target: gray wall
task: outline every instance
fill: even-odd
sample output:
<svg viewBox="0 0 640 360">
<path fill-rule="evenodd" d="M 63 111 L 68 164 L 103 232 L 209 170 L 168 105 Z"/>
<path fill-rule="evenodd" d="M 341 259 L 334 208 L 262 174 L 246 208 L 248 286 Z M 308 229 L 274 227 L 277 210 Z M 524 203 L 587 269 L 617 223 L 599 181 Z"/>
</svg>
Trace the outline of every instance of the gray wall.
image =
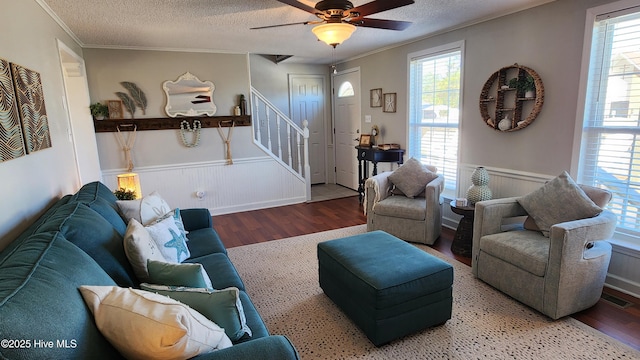
<svg viewBox="0 0 640 360">
<path fill-rule="evenodd" d="M 238 54 L 195 53 L 162 51 L 97 49 L 85 49 L 84 56 L 86 63 L 90 93 L 92 102 L 118 99 L 114 92 L 126 91 L 120 84 L 121 80 L 135 82 L 145 93 L 149 103 L 145 116 L 137 109 L 135 118 L 167 117 L 164 111 L 166 100 L 162 85 L 165 80 L 173 81 L 188 71 L 203 81 L 212 81 L 215 86 L 213 100 L 217 108 L 216 115 L 231 115 L 241 93 L 249 98 L 249 75 L 247 55 Z M 215 128 L 202 129 L 200 145 L 195 148 L 188 148 L 182 145 L 178 130 L 138 131 L 132 155 L 135 167 L 154 166 L 220 160 L 224 160 L 225 150 L 223 141 Z M 125 168 L 124 154 L 117 142 L 116 133 L 96 133 L 102 170 Z M 251 127 L 236 127 L 233 131 L 231 146 L 234 158 L 264 156 L 263 152 L 253 145 Z"/>
<path fill-rule="evenodd" d="M 57 38 L 81 56 L 82 50 L 52 19 L 34 0 L 23 1 L 3 1 L 0 13 L 0 57 L 10 62 L 14 62 L 40 73 L 49 125 L 52 147 L 15 159 L 0 163 L 0 177 L 1 181 L 0 194 L 1 201 L 0 222 L 0 248 L 3 248 L 54 200 L 62 195 L 75 191 L 79 187 L 72 144 L 69 139 L 69 117 L 63 106 L 63 76 L 58 55 Z"/>
<path fill-rule="evenodd" d="M 339 69 L 361 67 L 363 115 L 372 114 L 373 123 L 379 124 L 385 134 L 385 142 L 398 142 L 406 145 L 407 119 L 408 63 L 407 55 L 414 52 L 462 40 L 465 45 L 459 162 L 463 164 L 474 164 L 554 176 L 571 167 L 581 57 L 584 32 L 586 9 L 607 2 L 591 0 L 586 1 L 561 0 L 489 21 L 464 28 L 340 64 Z M 517 63 L 533 68 L 541 76 L 545 89 L 545 101 L 541 112 L 536 120 L 524 130 L 508 133 L 500 133 L 489 128 L 481 119 L 478 103 L 481 89 L 491 74 L 500 68 Z M 384 92 L 397 92 L 399 105 L 396 113 L 383 113 L 380 108 L 373 109 L 368 107 L 369 89 L 382 87 Z"/>
</svg>

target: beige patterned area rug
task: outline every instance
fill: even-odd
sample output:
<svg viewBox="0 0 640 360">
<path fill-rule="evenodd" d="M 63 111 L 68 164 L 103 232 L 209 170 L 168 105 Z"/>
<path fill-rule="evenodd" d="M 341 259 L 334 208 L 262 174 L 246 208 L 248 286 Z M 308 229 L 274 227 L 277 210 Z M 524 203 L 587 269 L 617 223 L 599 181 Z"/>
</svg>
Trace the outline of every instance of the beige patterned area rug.
<svg viewBox="0 0 640 360">
<path fill-rule="evenodd" d="M 426 330 L 397 340 L 378 348 L 371 344 L 365 336 L 323 293 L 318 284 L 316 243 L 365 232 L 365 225 L 352 227 L 229 249 L 229 255 L 243 279 L 247 290 L 272 334 L 283 334 L 290 338 L 303 359 L 555 359 L 640 359 L 640 352 L 569 317 L 554 321 L 497 291 L 473 277 L 469 267 L 426 246 L 416 245 L 421 249 L 441 258 L 454 265 L 453 317 L 444 325 Z"/>
</svg>

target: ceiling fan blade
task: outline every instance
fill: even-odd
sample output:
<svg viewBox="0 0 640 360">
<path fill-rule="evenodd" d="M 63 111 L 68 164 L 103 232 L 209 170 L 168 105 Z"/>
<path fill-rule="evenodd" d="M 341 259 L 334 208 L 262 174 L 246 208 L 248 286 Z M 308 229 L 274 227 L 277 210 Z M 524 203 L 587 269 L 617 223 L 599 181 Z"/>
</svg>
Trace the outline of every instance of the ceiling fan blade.
<svg viewBox="0 0 640 360">
<path fill-rule="evenodd" d="M 319 11 L 313 7 L 307 5 L 295 0 L 277 0 L 277 1 L 297 8 L 315 15 Z"/>
<path fill-rule="evenodd" d="M 364 27 L 377 28 L 391 30 L 404 30 L 412 24 L 411 22 L 390 20 L 379 19 L 365 18 L 358 18 L 350 21 L 350 23 L 357 26 Z"/>
<path fill-rule="evenodd" d="M 360 18 L 376 13 L 397 8 L 415 3 L 413 0 L 376 0 L 371 2 L 367 3 L 349 10 L 350 13 L 357 12 Z"/>
<path fill-rule="evenodd" d="M 262 29 L 279 27 L 295 25 L 306 25 L 314 22 L 306 21 L 305 22 L 289 23 L 285 24 L 271 25 L 256 27 L 250 28 L 250 30 Z"/>
</svg>

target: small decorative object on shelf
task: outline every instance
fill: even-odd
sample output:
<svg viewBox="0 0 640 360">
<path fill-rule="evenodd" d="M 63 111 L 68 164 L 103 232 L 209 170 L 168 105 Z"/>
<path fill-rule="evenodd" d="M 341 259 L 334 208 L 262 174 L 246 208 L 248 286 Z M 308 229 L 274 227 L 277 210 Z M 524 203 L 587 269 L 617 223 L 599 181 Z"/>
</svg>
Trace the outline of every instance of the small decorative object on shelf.
<svg viewBox="0 0 640 360">
<path fill-rule="evenodd" d="M 378 139 L 380 135 L 380 130 L 378 126 L 377 125 L 373 125 L 371 131 L 371 145 L 374 146 L 377 144 L 378 144 Z"/>
<path fill-rule="evenodd" d="M 400 149 L 400 145 L 395 143 L 390 143 L 392 144 L 382 144 L 378 145 L 378 149 L 383 150 L 395 150 Z"/>
<path fill-rule="evenodd" d="M 95 103 L 90 105 L 90 111 L 93 117 L 97 120 L 101 120 L 109 116 L 109 110 L 108 106 L 98 102 Z"/>
<path fill-rule="evenodd" d="M 505 131 L 511 128 L 511 121 L 509 118 L 508 114 L 498 123 L 498 127 L 501 131 Z"/>
<path fill-rule="evenodd" d="M 141 109 L 143 115 L 146 115 L 147 99 L 145 94 L 135 83 L 131 82 L 124 81 L 120 83 L 124 88 L 128 90 L 132 101 L 137 106 Z M 134 110 L 135 112 L 135 107 Z"/>
<path fill-rule="evenodd" d="M 488 185 L 489 181 L 489 175 L 487 171 L 484 167 L 477 167 L 474 171 L 471 176 L 471 181 L 473 185 L 468 188 L 466 196 L 469 203 L 472 205 L 480 201 L 488 200 L 492 199 L 492 192 Z"/>
<path fill-rule="evenodd" d="M 246 115 L 247 113 L 247 103 L 244 95 L 242 93 L 240 96 L 240 100 L 239 104 L 240 108 L 240 115 Z"/>
<path fill-rule="evenodd" d="M 189 124 L 188 120 L 183 120 L 180 125 L 180 132 L 182 141 L 185 146 L 190 148 L 195 147 L 199 145 L 201 130 L 201 123 L 198 119 L 193 121 L 193 129 Z M 185 130 L 191 132 L 195 132 L 195 138 L 193 142 L 189 143 L 186 139 L 185 134 Z"/>
</svg>

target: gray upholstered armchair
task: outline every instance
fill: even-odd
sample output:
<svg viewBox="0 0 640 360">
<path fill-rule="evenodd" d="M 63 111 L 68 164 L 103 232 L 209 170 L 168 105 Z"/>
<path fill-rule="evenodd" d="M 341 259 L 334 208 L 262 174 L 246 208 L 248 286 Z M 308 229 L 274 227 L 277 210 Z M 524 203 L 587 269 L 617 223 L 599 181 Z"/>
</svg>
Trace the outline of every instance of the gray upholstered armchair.
<svg viewBox="0 0 640 360">
<path fill-rule="evenodd" d="M 529 215 L 520 202 L 523 198 L 504 198 L 480 202 L 475 205 L 475 212 L 472 259 L 472 272 L 478 278 L 519 301 L 555 319 L 589 308 L 597 302 L 601 295 L 611 255 L 611 245 L 606 240 L 612 237 L 617 221 L 616 215 L 605 209 L 595 216 L 553 224 L 548 229 L 548 238 L 541 231 L 529 230 L 519 227 L 513 230 L 513 225 L 505 225 L 505 220 Z M 587 195 L 593 199 L 590 191 L 586 191 Z M 604 202 L 605 205 L 611 197 L 609 195 Z M 571 195 L 569 199 L 576 199 L 575 195 Z M 556 199 L 563 202 L 567 199 Z"/>
<path fill-rule="evenodd" d="M 420 189 L 420 193 L 412 198 L 406 196 L 400 191 L 394 188 L 390 178 L 393 172 L 385 172 L 367 179 L 365 186 L 365 211 L 367 218 L 367 231 L 382 230 L 406 241 L 428 244 L 433 244 L 440 235 L 441 231 L 442 218 L 441 207 L 442 203 L 440 194 L 444 186 L 444 176 L 435 174 L 435 178 Z M 432 166 L 424 166 L 434 173 L 438 170 Z M 407 161 L 401 168 L 411 163 Z"/>
</svg>

